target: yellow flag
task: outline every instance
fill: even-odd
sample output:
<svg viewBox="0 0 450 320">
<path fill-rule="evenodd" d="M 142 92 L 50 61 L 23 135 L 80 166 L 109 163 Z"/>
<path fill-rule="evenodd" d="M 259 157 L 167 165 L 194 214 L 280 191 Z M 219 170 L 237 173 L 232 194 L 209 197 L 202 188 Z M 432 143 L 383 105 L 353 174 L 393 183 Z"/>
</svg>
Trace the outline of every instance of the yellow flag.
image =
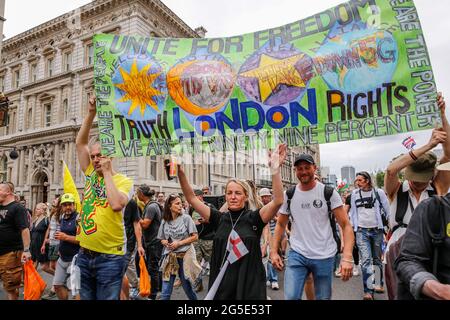
<svg viewBox="0 0 450 320">
<path fill-rule="evenodd" d="M 75 207 L 77 212 L 81 212 L 81 203 L 78 191 L 77 190 L 75 183 L 67 166 L 65 162 L 63 162 L 64 164 L 63 181 L 63 185 L 64 193 L 70 193 L 74 196 L 75 200 Z"/>
</svg>

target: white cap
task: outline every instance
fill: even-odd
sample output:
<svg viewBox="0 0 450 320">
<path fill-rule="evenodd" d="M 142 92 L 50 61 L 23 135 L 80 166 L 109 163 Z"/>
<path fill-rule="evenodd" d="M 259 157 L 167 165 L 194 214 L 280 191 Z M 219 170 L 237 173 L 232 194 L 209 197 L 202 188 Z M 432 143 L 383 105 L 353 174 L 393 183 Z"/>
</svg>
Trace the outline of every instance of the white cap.
<svg viewBox="0 0 450 320">
<path fill-rule="evenodd" d="M 447 163 L 444 163 L 438 166 L 437 167 L 438 170 L 449 171 L 450 171 L 450 162 L 445 162 Z"/>
<path fill-rule="evenodd" d="M 270 196 L 272 195 L 269 189 L 267 188 L 262 188 L 261 190 L 260 188 L 259 195 L 260 196 Z"/>
</svg>

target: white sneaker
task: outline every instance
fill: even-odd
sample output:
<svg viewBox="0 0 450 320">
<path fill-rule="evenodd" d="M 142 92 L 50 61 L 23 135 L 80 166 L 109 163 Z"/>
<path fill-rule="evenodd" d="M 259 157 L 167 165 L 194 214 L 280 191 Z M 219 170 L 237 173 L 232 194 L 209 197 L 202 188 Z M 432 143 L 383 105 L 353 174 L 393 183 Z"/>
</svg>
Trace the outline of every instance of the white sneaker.
<svg viewBox="0 0 450 320">
<path fill-rule="evenodd" d="M 355 265 L 353 269 L 353 276 L 358 276 L 360 275 L 359 270 L 359 266 L 357 265 Z"/>
<path fill-rule="evenodd" d="M 271 284 L 271 288 L 274 290 L 279 290 L 279 287 L 278 282 L 274 282 Z"/>
<path fill-rule="evenodd" d="M 335 277 L 341 277 L 342 274 L 341 274 L 340 270 L 336 270 L 335 273 Z"/>
<path fill-rule="evenodd" d="M 270 287 L 271 286 L 271 282 L 269 281 L 267 281 L 266 284 L 267 287 Z"/>
</svg>

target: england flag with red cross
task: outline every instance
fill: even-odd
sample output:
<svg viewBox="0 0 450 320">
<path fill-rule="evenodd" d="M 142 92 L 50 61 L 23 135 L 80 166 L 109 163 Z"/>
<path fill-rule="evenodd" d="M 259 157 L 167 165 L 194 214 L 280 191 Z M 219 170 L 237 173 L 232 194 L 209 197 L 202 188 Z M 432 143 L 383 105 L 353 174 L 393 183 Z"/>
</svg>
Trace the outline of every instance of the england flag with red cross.
<svg viewBox="0 0 450 320">
<path fill-rule="evenodd" d="M 235 262 L 244 256 L 248 253 L 248 250 L 245 245 L 242 241 L 238 233 L 233 229 L 230 234 L 229 239 L 227 250 L 229 251 L 229 254 L 227 259 L 229 262 L 231 264 Z"/>
</svg>

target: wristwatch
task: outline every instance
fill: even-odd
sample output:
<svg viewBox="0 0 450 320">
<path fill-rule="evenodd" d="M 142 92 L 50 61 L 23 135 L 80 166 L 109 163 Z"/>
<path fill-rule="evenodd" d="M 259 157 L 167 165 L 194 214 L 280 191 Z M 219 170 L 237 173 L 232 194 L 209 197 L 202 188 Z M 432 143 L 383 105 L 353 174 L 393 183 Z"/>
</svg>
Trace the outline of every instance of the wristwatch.
<svg viewBox="0 0 450 320">
<path fill-rule="evenodd" d="M 30 252 L 30 249 L 28 248 L 26 248 L 22 251 L 25 252 Z"/>
</svg>

